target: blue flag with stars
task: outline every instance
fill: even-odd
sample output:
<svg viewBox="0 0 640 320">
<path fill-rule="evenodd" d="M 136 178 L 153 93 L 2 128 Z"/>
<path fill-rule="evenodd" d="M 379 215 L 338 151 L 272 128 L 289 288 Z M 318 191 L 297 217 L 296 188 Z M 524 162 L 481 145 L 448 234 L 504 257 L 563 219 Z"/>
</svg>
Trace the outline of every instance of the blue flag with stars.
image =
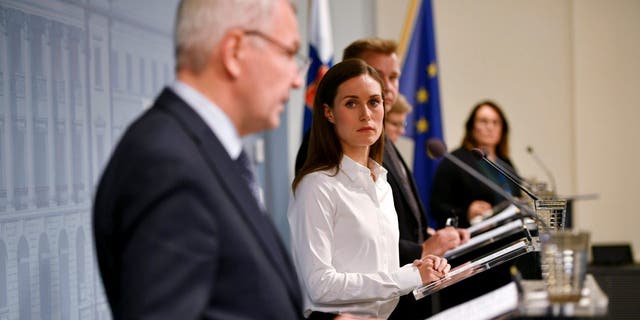
<svg viewBox="0 0 640 320">
<path fill-rule="evenodd" d="M 412 113 L 408 115 L 406 135 L 414 140 L 415 146 L 413 172 L 420 196 L 429 216 L 430 189 L 438 162 L 429 158 L 426 151 L 426 141 L 434 137 L 443 139 L 440 105 L 435 39 L 433 24 L 432 5 L 431 0 L 423 0 L 417 13 L 411 15 L 416 18 L 411 26 L 413 31 L 409 34 L 400 81 L 400 91 L 413 107 Z M 429 217 L 429 226 L 436 228 L 435 219 Z"/>
</svg>

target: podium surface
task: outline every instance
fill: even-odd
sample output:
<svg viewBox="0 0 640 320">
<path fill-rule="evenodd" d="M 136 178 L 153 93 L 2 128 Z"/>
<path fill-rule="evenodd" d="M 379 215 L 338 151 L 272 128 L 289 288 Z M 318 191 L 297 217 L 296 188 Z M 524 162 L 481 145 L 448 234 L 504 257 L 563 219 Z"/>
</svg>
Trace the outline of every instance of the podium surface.
<svg viewBox="0 0 640 320">
<path fill-rule="evenodd" d="M 598 285 L 594 277 L 589 273 L 586 278 L 581 300 L 577 303 L 560 305 L 549 305 L 546 292 L 542 280 L 522 280 L 522 293 L 519 293 L 515 281 L 479 297 L 441 312 L 428 319 L 433 320 L 463 319 L 468 320 L 497 319 L 523 319 L 584 318 L 589 319 L 607 316 L 608 298 Z"/>
<path fill-rule="evenodd" d="M 587 274 L 581 299 L 578 303 L 559 305 L 550 305 L 543 281 L 537 280 L 526 280 L 522 281 L 523 290 L 524 292 L 522 301 L 519 303 L 517 312 L 513 315 L 520 317 L 542 317 L 585 318 L 606 316 L 609 302 L 608 297 L 599 286 L 592 274 Z"/>
<path fill-rule="evenodd" d="M 521 239 L 499 250 L 493 252 L 480 258 L 458 266 L 451 270 L 444 278 L 426 285 L 418 288 L 412 292 L 417 300 L 448 287 L 461 281 L 470 278 L 477 274 L 502 264 L 531 251 L 532 247 L 530 243 L 527 239 Z"/>
</svg>

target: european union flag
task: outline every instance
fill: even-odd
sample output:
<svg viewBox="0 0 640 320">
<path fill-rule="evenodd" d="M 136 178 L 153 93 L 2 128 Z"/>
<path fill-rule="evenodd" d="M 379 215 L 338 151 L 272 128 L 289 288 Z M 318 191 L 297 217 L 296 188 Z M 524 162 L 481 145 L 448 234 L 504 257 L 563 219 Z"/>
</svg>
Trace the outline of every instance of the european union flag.
<svg viewBox="0 0 640 320">
<path fill-rule="evenodd" d="M 429 158 L 426 151 L 426 141 L 432 137 L 443 138 L 439 96 L 438 73 L 432 10 L 432 0 L 423 0 L 417 14 L 412 14 L 415 18 L 413 24 L 407 24 L 413 27 L 410 35 L 408 47 L 405 53 L 400 82 L 400 91 L 407 99 L 414 109 L 408 116 L 408 123 L 406 135 L 414 139 L 415 146 L 413 171 L 418 190 L 425 208 L 429 208 L 430 190 L 432 182 L 438 162 Z M 429 217 L 429 223 L 431 227 L 435 227 L 435 219 Z"/>
</svg>

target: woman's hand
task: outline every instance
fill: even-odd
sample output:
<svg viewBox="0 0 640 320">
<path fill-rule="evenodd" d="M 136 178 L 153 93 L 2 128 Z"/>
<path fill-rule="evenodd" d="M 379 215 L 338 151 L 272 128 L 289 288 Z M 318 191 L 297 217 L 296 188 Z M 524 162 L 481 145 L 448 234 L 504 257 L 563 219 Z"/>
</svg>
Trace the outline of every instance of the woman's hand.
<svg viewBox="0 0 640 320">
<path fill-rule="evenodd" d="M 431 236 L 423 242 L 422 247 L 422 258 L 423 258 L 429 255 L 435 255 L 440 256 L 444 255 L 446 251 L 450 250 L 455 248 L 461 244 L 461 234 L 455 228 L 451 227 L 446 227 L 436 231 L 432 229 L 426 232 Z"/>
<path fill-rule="evenodd" d="M 420 274 L 423 284 L 425 284 L 441 279 L 448 273 L 451 268 L 446 259 L 444 258 L 433 255 L 428 255 L 419 260 L 415 260 L 413 264 L 415 266 L 419 269 Z"/>
</svg>

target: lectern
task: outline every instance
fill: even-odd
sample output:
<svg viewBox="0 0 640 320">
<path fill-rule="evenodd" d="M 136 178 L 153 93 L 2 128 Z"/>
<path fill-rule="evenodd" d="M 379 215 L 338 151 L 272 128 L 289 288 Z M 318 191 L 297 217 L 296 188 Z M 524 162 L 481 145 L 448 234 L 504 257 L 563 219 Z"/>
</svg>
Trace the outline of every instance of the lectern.
<svg viewBox="0 0 640 320">
<path fill-rule="evenodd" d="M 432 312 L 436 313 L 472 299 L 503 286 L 511 281 L 510 267 L 515 264 L 522 270 L 539 264 L 539 247 L 530 230 L 531 226 L 515 206 L 509 206 L 501 212 L 486 220 L 479 226 L 470 228 L 471 238 L 469 242 L 445 253 L 444 255 L 452 266 L 452 270 L 442 279 L 418 288 L 412 292 L 417 300 L 432 295 L 433 307 Z M 539 273 L 539 267 L 532 272 Z M 540 278 L 538 273 L 534 278 Z"/>
</svg>

